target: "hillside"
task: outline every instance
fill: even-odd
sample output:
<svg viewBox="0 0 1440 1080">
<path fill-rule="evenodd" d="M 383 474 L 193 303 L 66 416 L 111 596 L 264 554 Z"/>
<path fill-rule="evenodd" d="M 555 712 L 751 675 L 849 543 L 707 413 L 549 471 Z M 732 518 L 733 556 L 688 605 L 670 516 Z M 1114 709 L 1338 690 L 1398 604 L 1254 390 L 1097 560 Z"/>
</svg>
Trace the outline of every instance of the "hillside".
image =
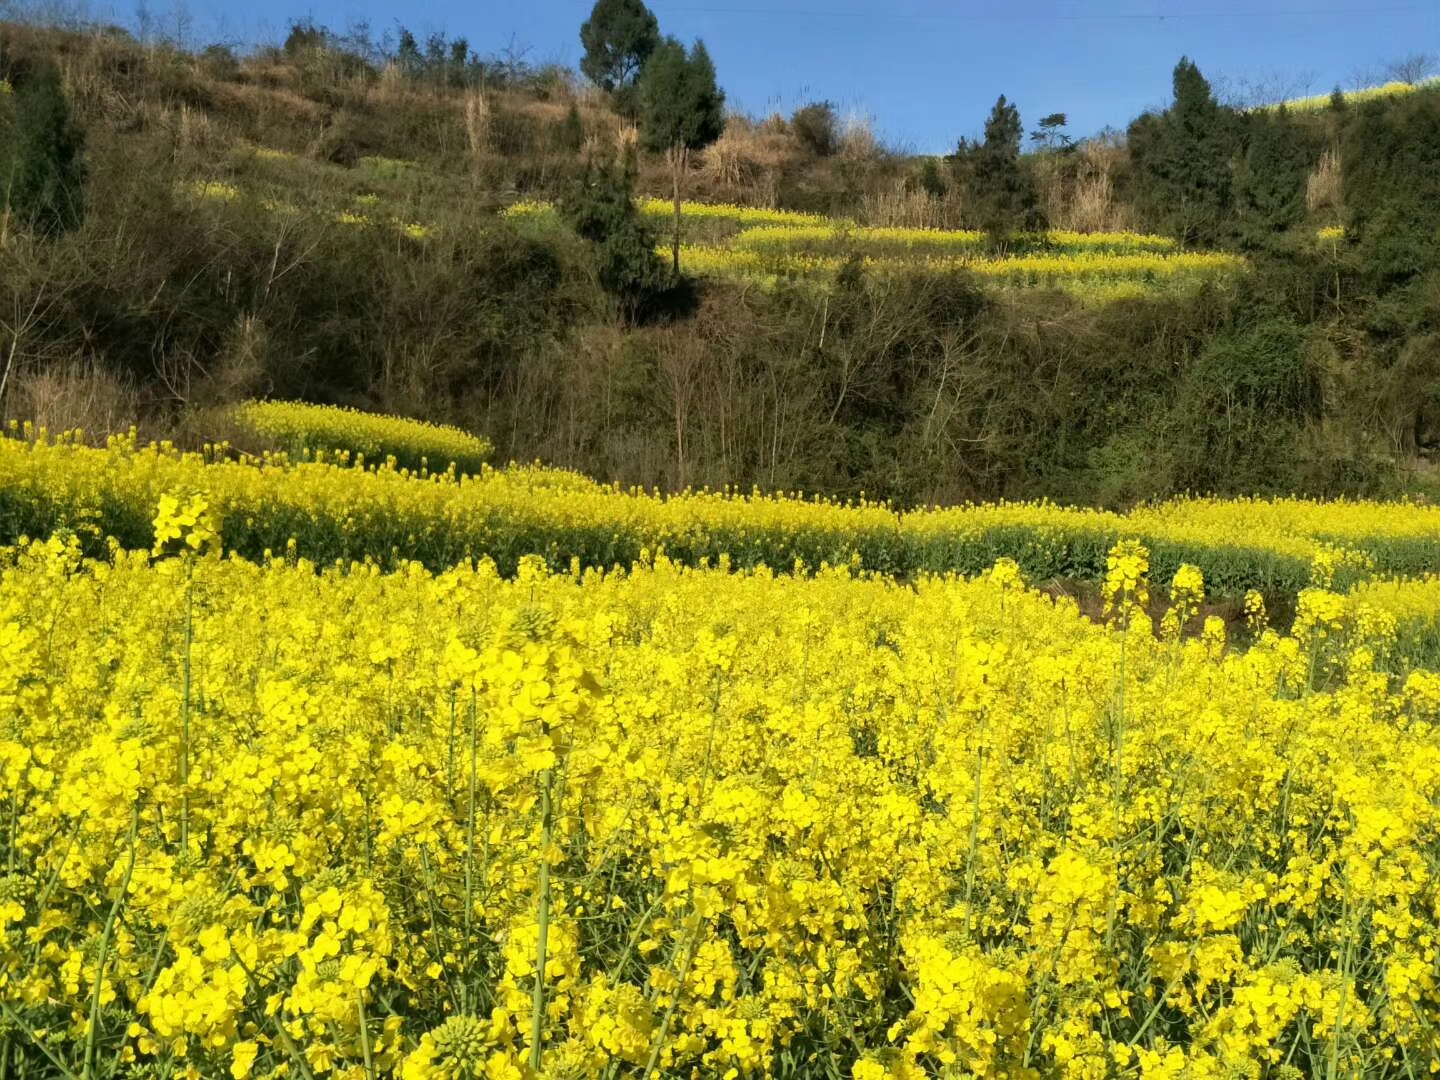
<svg viewBox="0 0 1440 1080">
<path fill-rule="evenodd" d="M 299 25 L 282 48 L 188 53 L 106 29 L 70 32 L 6 24 L 0 32 L 0 126 L 13 133 L 27 81 L 53 61 L 84 144 L 84 215 L 75 229 L 48 238 L 9 224 L 0 247 L 0 354 L 6 365 L 2 412 L 57 428 L 141 429 L 194 443 L 231 434 L 213 408 L 253 396 L 331 402 L 451 423 L 490 440 L 499 458 L 542 459 L 608 479 L 672 488 L 729 484 L 884 496 L 901 504 L 1036 495 L 1110 506 L 1184 491 L 1329 494 L 1428 491 L 1429 452 L 1440 439 L 1439 93 L 1432 88 L 1242 113 L 1218 106 L 1177 68 L 1176 104 L 1119 135 L 1072 145 L 1053 131 L 1020 158 L 1012 177 L 1025 194 L 1026 231 L 997 233 L 982 146 L 939 159 L 895 154 L 819 105 L 788 118 L 729 117 L 721 140 L 695 155 L 685 179 L 684 285 L 645 305 L 616 305 L 591 245 L 558 220 L 536 229 L 523 208 L 567 199 L 597 160 L 630 160 L 636 194 L 668 200 L 672 176 L 663 154 L 645 151 L 607 96 L 568 72 L 480 58 L 444 38 L 387 53 L 373 42 Z M 725 225 L 725 206 L 809 217 L 768 229 Z M 659 206 L 639 218 L 668 256 L 668 220 Z M 1192 148 L 1175 142 L 1195 106 L 1207 136 Z"/>
</svg>

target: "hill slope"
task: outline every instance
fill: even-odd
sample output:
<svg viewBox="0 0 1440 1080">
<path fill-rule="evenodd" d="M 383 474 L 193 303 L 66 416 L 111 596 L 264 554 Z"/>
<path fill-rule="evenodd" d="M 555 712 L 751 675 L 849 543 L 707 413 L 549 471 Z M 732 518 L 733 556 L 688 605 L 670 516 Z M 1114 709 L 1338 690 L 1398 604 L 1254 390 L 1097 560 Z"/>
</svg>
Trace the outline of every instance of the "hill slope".
<svg viewBox="0 0 1440 1080">
<path fill-rule="evenodd" d="M 0 127 L 13 132 L 17 100 L 32 72 L 53 60 L 85 140 L 85 219 L 78 230 L 47 241 L 11 225 L 0 248 L 0 354 L 7 362 L 4 414 L 115 430 L 128 420 L 197 440 L 221 433 L 206 409 L 249 397 L 301 398 L 391 411 L 458 425 L 490 439 L 499 459 L 540 457 L 611 479 L 670 487 L 728 483 L 882 495 L 902 504 L 963 497 L 1048 496 L 1111 505 L 1184 490 L 1337 493 L 1421 486 L 1431 443 L 1440 440 L 1440 244 L 1436 232 L 1440 94 L 1427 90 L 1317 110 L 1213 113 L 1226 184 L 1203 220 L 1175 217 L 1168 114 L 1138 119 L 1128 136 L 1025 155 L 1022 165 L 1051 228 L 1167 230 L 1180 246 L 1202 242 L 1247 266 L 1242 286 L 1137 292 L 1099 305 L 1048 287 L 995 292 L 967 266 L 918 265 L 883 274 L 864 263 L 824 287 L 707 277 L 672 314 L 638 327 L 620 322 L 597 280 L 591 247 L 561 227 L 536 235 L 500 214 L 517 201 L 559 198 L 589 160 L 632 145 L 627 122 L 567 73 L 457 58 L 448 46 L 407 67 L 369 44 L 298 30 L 284 49 L 188 54 L 105 30 L 71 33 L 5 24 L 0 33 L 0 65 L 17 92 L 0 99 Z M 725 137 L 695 162 L 688 198 L 845 217 L 856 224 L 818 240 L 833 269 L 890 229 L 975 227 L 975 180 L 962 153 L 947 162 L 892 154 L 855 129 L 820 147 L 798 121 L 731 119 Z M 660 156 L 637 156 L 639 192 L 668 194 L 669 170 Z"/>
</svg>

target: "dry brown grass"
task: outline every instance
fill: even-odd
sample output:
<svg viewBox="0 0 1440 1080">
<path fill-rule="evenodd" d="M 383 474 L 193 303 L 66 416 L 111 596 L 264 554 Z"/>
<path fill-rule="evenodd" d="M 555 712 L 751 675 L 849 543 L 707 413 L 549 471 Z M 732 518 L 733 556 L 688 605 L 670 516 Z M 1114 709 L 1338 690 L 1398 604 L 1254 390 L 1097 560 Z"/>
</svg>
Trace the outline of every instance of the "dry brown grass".
<svg viewBox="0 0 1440 1080">
<path fill-rule="evenodd" d="M 963 206 L 958 193 L 951 191 L 939 198 L 921 189 L 911 189 L 902 177 L 895 181 L 889 189 L 865 194 L 862 198 L 861 217 L 865 224 L 873 226 L 890 227 L 952 229 L 963 225 Z"/>
<path fill-rule="evenodd" d="M 20 373 L 13 381 L 4 404 L 5 419 L 28 420 L 55 433 L 79 428 L 101 439 L 107 432 L 124 431 L 138 422 L 140 415 L 139 396 L 134 387 L 91 362 L 76 359 L 44 370 Z"/>
<path fill-rule="evenodd" d="M 466 135 L 474 167 L 478 170 L 483 159 L 490 149 L 491 108 L 483 91 L 477 89 L 466 95 L 464 108 Z"/>
<path fill-rule="evenodd" d="M 744 117 L 730 116 L 720 139 L 698 155 L 697 184 L 714 198 L 763 206 L 774 206 L 780 172 L 800 157 L 800 151 L 782 124 L 755 123 Z"/>
<path fill-rule="evenodd" d="M 1341 163 L 1338 152 L 1332 149 L 1327 149 L 1322 154 L 1316 169 L 1310 173 L 1307 179 L 1306 201 L 1308 210 L 1312 213 L 1322 208 L 1339 209 L 1342 205 L 1343 192 Z"/>
<path fill-rule="evenodd" d="M 842 122 L 836 155 L 843 161 L 855 162 L 876 160 L 880 155 L 881 151 L 879 141 L 874 132 L 872 117 L 852 114 Z"/>
<path fill-rule="evenodd" d="M 301 123 L 308 124 L 318 123 L 326 113 L 325 108 L 318 103 L 292 90 L 256 82 L 222 82 L 213 84 L 211 88 L 217 109 L 255 115 L 264 123 L 266 118 L 284 114 Z"/>
<path fill-rule="evenodd" d="M 1121 230 L 1130 226 L 1129 212 L 1115 201 L 1113 175 L 1125 157 L 1125 149 L 1118 139 L 1099 138 L 1087 141 L 1078 146 L 1071 157 L 1049 159 L 1050 168 L 1042 167 L 1038 176 L 1042 206 L 1051 227 L 1086 232 Z"/>
</svg>

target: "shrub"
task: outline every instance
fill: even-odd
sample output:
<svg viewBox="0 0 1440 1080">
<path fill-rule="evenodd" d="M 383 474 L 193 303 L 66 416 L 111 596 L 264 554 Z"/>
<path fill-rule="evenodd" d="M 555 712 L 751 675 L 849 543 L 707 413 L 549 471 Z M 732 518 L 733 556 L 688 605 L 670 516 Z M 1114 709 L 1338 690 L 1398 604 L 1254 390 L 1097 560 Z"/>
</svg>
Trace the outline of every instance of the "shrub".
<svg viewBox="0 0 1440 1080">
<path fill-rule="evenodd" d="M 657 236 L 635 209 L 631 175 L 615 165 L 597 166 L 591 162 L 560 203 L 561 214 L 578 235 L 593 245 L 598 283 L 626 322 L 642 321 L 674 280 L 655 250 Z"/>
<path fill-rule="evenodd" d="M 75 228 L 83 216 L 83 185 L 85 174 L 82 158 L 83 134 L 71 118 L 59 71 L 52 62 L 36 67 L 14 93 L 13 137 L 8 140 L 9 146 L 0 150 L 0 204 L 20 221 L 40 234 L 50 236 Z"/>
<path fill-rule="evenodd" d="M 830 101 L 808 104 L 797 110 L 791 118 L 790 126 L 797 140 L 805 150 L 819 157 L 830 157 L 837 151 L 839 142 L 839 124 L 835 109 Z"/>
</svg>

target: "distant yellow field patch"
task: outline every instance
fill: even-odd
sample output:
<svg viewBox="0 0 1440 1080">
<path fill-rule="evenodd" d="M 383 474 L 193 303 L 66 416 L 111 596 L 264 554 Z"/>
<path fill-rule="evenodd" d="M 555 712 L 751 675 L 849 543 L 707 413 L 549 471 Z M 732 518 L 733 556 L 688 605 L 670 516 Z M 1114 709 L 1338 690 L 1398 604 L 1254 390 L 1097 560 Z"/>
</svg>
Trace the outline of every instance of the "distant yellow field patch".
<svg viewBox="0 0 1440 1080">
<path fill-rule="evenodd" d="M 201 179 L 181 183 L 178 187 L 182 193 L 207 200 L 225 202 L 232 202 L 239 198 L 240 194 L 239 188 L 232 184 L 222 181 Z"/>
</svg>

